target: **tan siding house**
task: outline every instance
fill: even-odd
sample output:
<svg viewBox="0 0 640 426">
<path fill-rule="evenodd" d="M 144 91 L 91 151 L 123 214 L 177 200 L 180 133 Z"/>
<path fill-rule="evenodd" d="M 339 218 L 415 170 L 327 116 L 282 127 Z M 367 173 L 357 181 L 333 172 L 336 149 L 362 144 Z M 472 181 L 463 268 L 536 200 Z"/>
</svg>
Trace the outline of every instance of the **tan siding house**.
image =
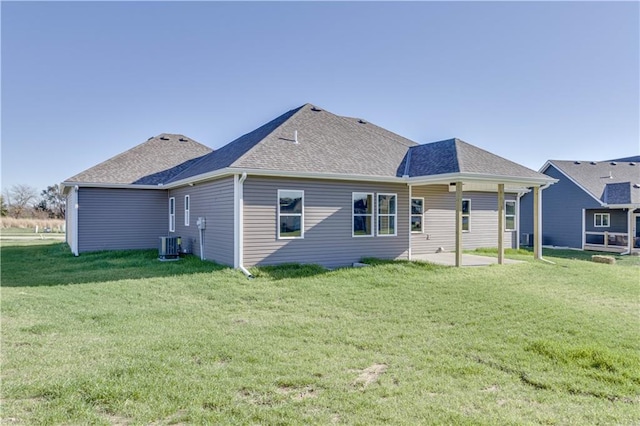
<svg viewBox="0 0 640 426">
<path fill-rule="evenodd" d="M 246 270 L 245 266 L 297 263 L 313 263 L 331 267 L 347 266 L 366 257 L 410 260 L 442 249 L 460 254 L 462 249 L 482 247 L 517 247 L 517 215 L 519 196 L 533 190 L 534 196 L 555 180 L 455 138 L 422 145 L 361 119 L 338 116 L 313 105 L 305 103 L 214 151 L 182 135 L 163 134 L 62 182 L 72 207 L 68 217 L 69 243 L 74 254 L 101 249 L 155 248 L 160 236 L 181 236 L 185 249 L 204 259 Z"/>
</svg>

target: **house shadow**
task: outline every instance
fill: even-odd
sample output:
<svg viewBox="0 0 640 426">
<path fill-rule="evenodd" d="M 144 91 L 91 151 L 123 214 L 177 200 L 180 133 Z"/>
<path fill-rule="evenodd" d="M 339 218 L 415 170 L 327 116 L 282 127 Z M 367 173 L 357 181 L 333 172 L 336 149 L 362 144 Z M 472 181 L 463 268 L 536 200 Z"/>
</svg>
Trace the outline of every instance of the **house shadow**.
<svg viewBox="0 0 640 426">
<path fill-rule="evenodd" d="M 0 272 L 1 286 L 6 287 L 28 287 L 69 285 L 106 282 L 130 279 L 137 279 L 174 276 L 181 276 L 213 272 L 229 268 L 209 261 L 201 261 L 197 256 L 186 256 L 177 261 L 163 262 L 158 260 L 158 251 L 153 249 L 145 250 L 104 251 L 82 253 L 78 258 L 72 255 L 67 244 L 63 243 L 32 246 L 5 246 L 1 247 L 2 267 Z"/>
</svg>

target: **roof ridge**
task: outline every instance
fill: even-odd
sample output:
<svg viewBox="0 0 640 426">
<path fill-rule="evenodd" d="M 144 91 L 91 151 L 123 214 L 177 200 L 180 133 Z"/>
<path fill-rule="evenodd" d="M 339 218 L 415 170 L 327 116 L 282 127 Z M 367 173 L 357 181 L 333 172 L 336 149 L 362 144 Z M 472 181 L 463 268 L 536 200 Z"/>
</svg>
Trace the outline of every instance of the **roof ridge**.
<svg viewBox="0 0 640 426">
<path fill-rule="evenodd" d="M 325 110 L 327 112 L 352 124 L 351 119 L 360 121 L 364 124 L 369 124 L 375 128 L 363 127 L 367 132 L 374 133 L 384 138 L 408 148 L 415 146 L 419 146 L 420 144 L 410 139 L 400 135 L 390 130 L 381 127 L 371 122 L 358 117 L 350 117 L 338 115 Z M 395 139 L 388 136 L 382 132 L 376 130 L 376 128 L 381 129 L 383 129 L 387 132 L 397 136 L 401 139 L 405 139 L 409 141 L 414 143 L 416 145 L 409 146 Z"/>
</svg>

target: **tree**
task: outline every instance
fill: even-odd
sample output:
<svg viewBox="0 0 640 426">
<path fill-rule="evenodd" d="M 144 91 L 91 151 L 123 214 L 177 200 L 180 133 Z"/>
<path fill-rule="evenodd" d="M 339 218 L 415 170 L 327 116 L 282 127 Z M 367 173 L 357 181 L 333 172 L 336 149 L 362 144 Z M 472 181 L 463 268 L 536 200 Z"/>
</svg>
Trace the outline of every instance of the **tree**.
<svg viewBox="0 0 640 426">
<path fill-rule="evenodd" d="M 6 216 L 8 212 L 6 202 L 5 204 L 4 196 L 2 195 L 0 195 L 0 216 L 4 217 Z"/>
<path fill-rule="evenodd" d="M 56 218 L 64 218 L 66 211 L 66 198 L 63 196 L 60 185 L 54 184 L 55 185 L 48 186 L 47 189 L 42 191 L 41 194 L 42 199 L 38 205 L 39 208 L 43 208 L 51 213 L 51 215 Z"/>
<path fill-rule="evenodd" d="M 30 209 L 37 198 L 37 190 L 29 185 L 23 184 L 18 184 L 12 186 L 5 194 L 6 201 L 9 215 L 15 218 L 20 218 Z"/>
</svg>

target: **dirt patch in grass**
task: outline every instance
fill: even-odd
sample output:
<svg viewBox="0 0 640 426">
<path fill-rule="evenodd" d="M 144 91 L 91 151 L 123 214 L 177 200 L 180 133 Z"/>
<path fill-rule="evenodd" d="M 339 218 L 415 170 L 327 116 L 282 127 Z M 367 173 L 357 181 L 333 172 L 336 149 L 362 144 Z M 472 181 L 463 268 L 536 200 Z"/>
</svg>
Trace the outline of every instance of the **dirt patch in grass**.
<svg viewBox="0 0 640 426">
<path fill-rule="evenodd" d="M 278 388 L 278 392 L 285 395 L 290 396 L 296 401 L 300 401 L 305 399 L 316 398 L 318 394 L 317 390 L 311 386 L 301 387 L 303 388 L 295 387 L 282 386 Z"/>
<path fill-rule="evenodd" d="M 356 378 L 352 384 L 356 386 L 366 387 L 378 380 L 379 376 L 387 370 L 388 366 L 385 364 L 374 364 L 369 367 L 363 370 L 360 375 Z"/>
</svg>

